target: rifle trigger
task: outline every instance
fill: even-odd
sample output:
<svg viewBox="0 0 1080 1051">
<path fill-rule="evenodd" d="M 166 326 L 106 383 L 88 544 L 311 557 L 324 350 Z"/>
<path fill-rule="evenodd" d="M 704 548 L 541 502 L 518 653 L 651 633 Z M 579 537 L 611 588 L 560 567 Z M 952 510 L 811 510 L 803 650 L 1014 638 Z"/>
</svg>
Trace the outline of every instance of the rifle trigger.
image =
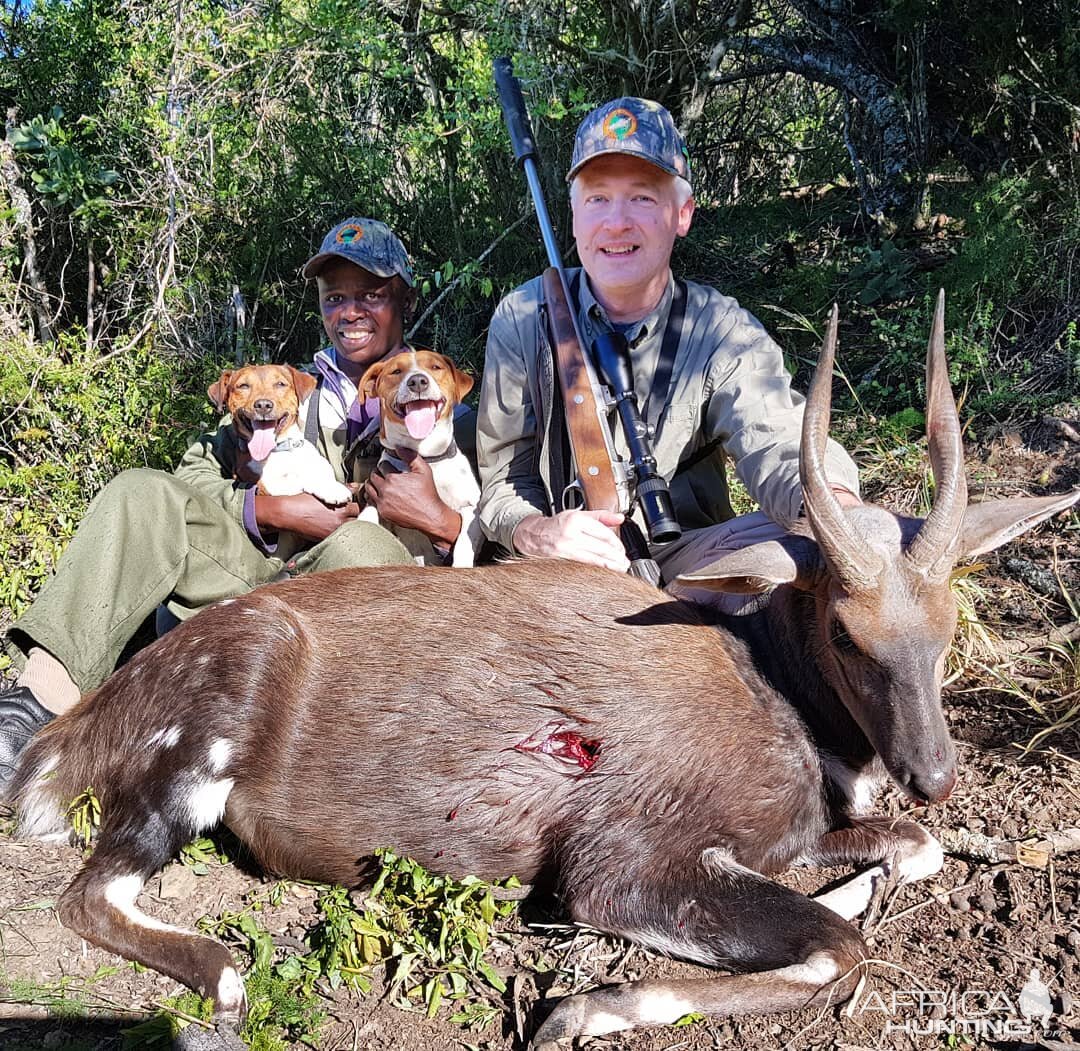
<svg viewBox="0 0 1080 1051">
<path fill-rule="evenodd" d="M 584 491 L 579 481 L 575 480 L 566 486 L 561 495 L 562 510 L 571 510 L 584 508 L 586 504 Z"/>
</svg>

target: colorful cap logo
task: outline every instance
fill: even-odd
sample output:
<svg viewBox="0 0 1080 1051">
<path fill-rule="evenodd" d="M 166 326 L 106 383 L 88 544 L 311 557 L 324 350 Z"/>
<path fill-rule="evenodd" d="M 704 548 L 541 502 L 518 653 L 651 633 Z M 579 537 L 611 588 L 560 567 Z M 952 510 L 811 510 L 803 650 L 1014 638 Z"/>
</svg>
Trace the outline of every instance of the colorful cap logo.
<svg viewBox="0 0 1080 1051">
<path fill-rule="evenodd" d="M 621 108 L 612 112 L 603 120 L 603 133 L 606 138 L 613 139 L 620 142 L 628 136 L 633 135 L 637 128 L 637 118 L 627 109 Z"/>
<path fill-rule="evenodd" d="M 386 224 L 372 219 L 351 217 L 334 227 L 325 237 L 318 253 L 308 260 L 302 271 L 304 278 L 313 278 L 328 261 L 334 258 L 343 258 L 377 276 L 387 278 L 399 275 L 409 287 L 414 287 L 414 277 L 408 255 L 402 243 Z"/>
<path fill-rule="evenodd" d="M 637 156 L 674 175 L 690 181 L 690 168 L 688 152 L 669 112 L 658 103 L 641 98 L 621 97 L 595 109 L 584 118 L 577 132 L 571 165 L 566 181 L 571 181 L 584 165 L 597 156 L 615 153 Z"/>
</svg>

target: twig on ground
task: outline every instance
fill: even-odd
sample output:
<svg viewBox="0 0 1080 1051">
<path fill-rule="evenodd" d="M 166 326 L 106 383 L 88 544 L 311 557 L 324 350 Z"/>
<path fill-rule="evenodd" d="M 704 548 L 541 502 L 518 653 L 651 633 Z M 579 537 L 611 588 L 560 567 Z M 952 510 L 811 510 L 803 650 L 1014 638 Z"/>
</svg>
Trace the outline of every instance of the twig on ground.
<svg viewBox="0 0 1080 1051">
<path fill-rule="evenodd" d="M 943 849 L 949 854 L 978 861 L 999 862 L 1015 862 L 1026 867 L 1042 869 L 1048 868 L 1055 856 L 1080 850 L 1080 828 L 1068 828 L 1060 831 L 1046 834 L 1042 837 L 1018 841 L 995 838 L 963 829 L 943 831 L 939 837 Z"/>
</svg>

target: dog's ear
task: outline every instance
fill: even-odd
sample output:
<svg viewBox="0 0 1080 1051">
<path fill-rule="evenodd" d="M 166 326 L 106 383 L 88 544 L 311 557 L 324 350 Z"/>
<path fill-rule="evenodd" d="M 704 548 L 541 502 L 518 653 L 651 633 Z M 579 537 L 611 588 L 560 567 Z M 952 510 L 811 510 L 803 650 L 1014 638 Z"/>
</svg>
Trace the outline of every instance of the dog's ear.
<svg viewBox="0 0 1080 1051">
<path fill-rule="evenodd" d="M 472 389 L 475 382 L 473 377 L 456 366 L 450 359 L 446 359 L 452 373 L 456 389 L 456 400 L 460 402 Z"/>
<path fill-rule="evenodd" d="M 228 398 L 229 384 L 231 378 L 233 374 L 233 370 L 224 370 L 218 380 L 208 388 L 208 397 L 219 413 L 224 412 Z"/>
<path fill-rule="evenodd" d="M 374 363 L 365 371 L 358 385 L 358 391 L 361 398 L 366 399 L 375 397 L 376 385 L 386 363 L 385 359 Z"/>
<path fill-rule="evenodd" d="M 317 379 L 313 376 L 297 369 L 290 365 L 286 365 L 298 397 L 299 402 L 304 402 L 313 393 L 317 386 Z"/>
</svg>

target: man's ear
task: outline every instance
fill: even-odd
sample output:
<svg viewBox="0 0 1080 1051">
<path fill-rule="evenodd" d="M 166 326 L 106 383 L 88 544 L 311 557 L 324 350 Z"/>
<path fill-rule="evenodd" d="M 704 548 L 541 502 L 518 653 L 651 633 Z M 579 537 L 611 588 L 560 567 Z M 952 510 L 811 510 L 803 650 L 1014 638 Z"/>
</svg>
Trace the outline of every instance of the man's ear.
<svg viewBox="0 0 1080 1051">
<path fill-rule="evenodd" d="M 678 237 L 685 237 L 689 231 L 696 205 L 693 196 L 690 196 L 680 209 L 678 218 L 677 233 Z"/>
<path fill-rule="evenodd" d="M 386 363 L 385 359 L 374 363 L 365 371 L 358 385 L 358 390 L 361 397 L 365 399 L 375 397 L 376 385 Z"/>
<path fill-rule="evenodd" d="M 231 370 L 225 370 L 221 374 L 218 380 L 208 388 L 208 397 L 219 413 L 224 412 L 228 397 L 228 392 L 229 384 L 233 371 Z"/>
<path fill-rule="evenodd" d="M 297 369 L 290 365 L 285 365 L 291 377 L 299 402 L 304 402 L 313 393 L 317 386 L 317 379 L 313 376 Z"/>
</svg>

